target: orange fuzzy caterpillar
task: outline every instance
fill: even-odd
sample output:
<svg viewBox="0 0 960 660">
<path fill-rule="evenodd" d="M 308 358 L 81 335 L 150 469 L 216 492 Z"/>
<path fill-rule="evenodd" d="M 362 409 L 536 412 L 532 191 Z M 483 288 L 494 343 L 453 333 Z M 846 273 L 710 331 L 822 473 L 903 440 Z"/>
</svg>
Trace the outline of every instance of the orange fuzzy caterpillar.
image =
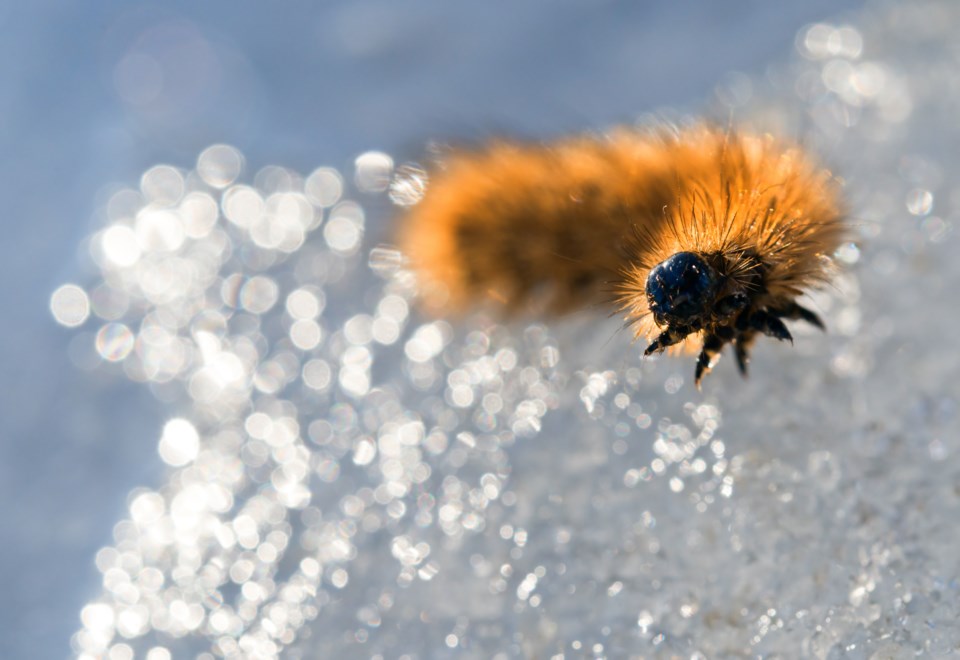
<svg viewBox="0 0 960 660">
<path fill-rule="evenodd" d="M 677 344 L 699 352 L 697 383 L 725 344 L 733 342 L 741 369 L 745 371 L 749 346 L 758 332 L 787 340 L 790 336 L 780 318 L 802 319 L 821 326 L 818 317 L 795 303 L 796 296 L 825 279 L 827 259 L 844 237 L 837 187 L 829 172 L 817 167 L 801 149 L 764 136 L 738 134 L 702 125 L 680 130 L 638 131 L 622 129 L 602 137 L 582 136 L 540 146 L 498 141 L 479 151 L 454 154 L 432 173 L 425 197 L 409 211 L 400 228 L 400 245 L 421 277 L 425 305 L 435 310 L 461 311 L 484 300 L 497 300 L 510 313 L 538 305 L 558 314 L 604 301 L 618 307 L 640 335 L 653 339 L 647 354 Z"/>
</svg>

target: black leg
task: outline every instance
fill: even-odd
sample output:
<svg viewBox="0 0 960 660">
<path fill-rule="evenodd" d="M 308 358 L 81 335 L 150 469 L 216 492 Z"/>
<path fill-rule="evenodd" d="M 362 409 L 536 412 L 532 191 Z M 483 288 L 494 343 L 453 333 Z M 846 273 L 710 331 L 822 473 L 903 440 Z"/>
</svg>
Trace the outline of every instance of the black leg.
<svg viewBox="0 0 960 660">
<path fill-rule="evenodd" d="M 793 343 L 793 339 L 791 334 L 783 322 L 775 316 L 767 315 L 765 320 L 766 326 L 764 333 L 775 338 L 782 341 L 787 340 Z"/>
<path fill-rule="evenodd" d="M 712 370 L 713 364 L 727 343 L 733 343 L 737 366 L 742 376 L 747 377 L 751 346 L 757 335 L 762 334 L 784 341 L 794 342 L 789 330 L 781 319 L 802 320 L 823 330 L 825 325 L 815 313 L 791 301 L 781 300 L 767 308 L 747 308 L 737 311 L 744 303 L 739 296 L 733 295 L 721 299 L 718 304 L 725 316 L 706 324 L 697 323 L 685 326 L 666 326 L 645 350 L 644 357 L 663 351 L 670 346 L 677 344 L 694 332 L 703 331 L 704 339 L 703 347 L 697 358 L 695 373 L 695 385 L 699 389 L 703 378 Z M 736 317 L 731 324 L 731 317 Z"/>
<path fill-rule="evenodd" d="M 747 377 L 748 373 L 749 353 L 749 349 L 755 335 L 753 332 L 743 332 L 736 337 L 734 346 L 737 365 L 742 376 Z"/>
<path fill-rule="evenodd" d="M 718 315 L 725 317 L 729 316 L 736 312 L 745 308 L 749 303 L 749 297 L 743 293 L 736 293 L 720 299 L 716 302 L 715 310 Z"/>
<path fill-rule="evenodd" d="M 682 341 L 691 332 L 686 328 L 674 328 L 669 326 L 644 350 L 644 356 L 648 356 L 656 352 L 661 352 L 670 346 Z"/>
<path fill-rule="evenodd" d="M 714 334 L 725 342 L 733 341 L 736 335 L 736 331 L 732 327 L 728 326 L 717 326 L 714 330 Z"/>
<path fill-rule="evenodd" d="M 703 348 L 698 358 L 695 373 L 695 385 L 699 390 L 702 377 L 711 370 L 714 358 L 719 354 L 726 342 L 716 334 L 712 334 L 705 337 Z"/>
<path fill-rule="evenodd" d="M 747 330 L 750 327 L 751 311 L 749 308 L 741 312 L 737 317 L 734 326 L 736 331 L 742 332 Z"/>
<path fill-rule="evenodd" d="M 824 331 L 826 330 L 825 326 L 819 316 L 810 310 L 792 302 L 783 307 L 770 308 L 770 313 L 778 317 L 794 320 L 802 320 Z"/>
<path fill-rule="evenodd" d="M 789 331 L 781 320 L 775 316 L 763 310 L 755 311 L 750 317 L 749 322 L 749 327 L 764 334 L 775 338 L 779 340 L 789 340 L 792 344 L 793 338 Z"/>
</svg>

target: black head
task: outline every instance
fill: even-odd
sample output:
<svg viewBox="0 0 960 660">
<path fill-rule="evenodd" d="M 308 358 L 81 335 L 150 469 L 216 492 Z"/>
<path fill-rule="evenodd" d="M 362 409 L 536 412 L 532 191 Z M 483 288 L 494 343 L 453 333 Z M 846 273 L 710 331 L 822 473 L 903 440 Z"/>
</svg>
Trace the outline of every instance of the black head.
<svg viewBox="0 0 960 660">
<path fill-rule="evenodd" d="M 688 326 L 709 316 L 720 288 L 721 279 L 717 272 L 698 254 L 690 252 L 679 252 L 658 264 L 651 269 L 646 282 L 646 293 L 649 307 L 659 325 L 674 324 Z"/>
</svg>

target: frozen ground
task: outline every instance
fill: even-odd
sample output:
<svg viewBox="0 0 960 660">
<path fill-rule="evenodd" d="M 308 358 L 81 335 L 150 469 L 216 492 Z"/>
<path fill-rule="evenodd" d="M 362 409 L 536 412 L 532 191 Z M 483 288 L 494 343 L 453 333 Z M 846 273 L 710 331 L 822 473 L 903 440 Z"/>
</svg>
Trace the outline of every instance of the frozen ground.
<svg viewBox="0 0 960 660">
<path fill-rule="evenodd" d="M 800 333 L 795 349 L 766 342 L 757 349 L 748 382 L 723 361 L 699 394 L 691 387 L 691 360 L 644 361 L 612 323 L 584 314 L 557 325 L 502 326 L 480 316 L 457 326 L 419 318 L 408 306 L 409 281 L 397 271 L 395 254 L 375 247 L 385 216 L 385 154 L 367 153 L 353 170 L 232 169 L 240 153 L 231 149 L 206 150 L 193 171 L 151 167 L 138 188 L 105 193 L 102 223 L 86 244 L 101 275 L 81 282 L 95 312 L 72 341 L 70 356 L 96 387 L 133 380 L 156 397 L 164 421 L 96 447 L 106 455 L 124 443 L 147 444 L 170 469 L 129 494 L 112 538 L 95 557 L 104 587 L 82 610 L 74 651 L 158 660 L 198 653 L 299 657 L 675 656 L 895 657 L 958 651 L 958 513 L 957 354 L 949 330 L 960 267 L 951 256 L 960 195 L 955 189 L 960 9 L 950 2 L 876 3 L 848 23 L 810 26 L 799 34 L 794 59 L 753 78 L 727 77 L 717 92 L 716 111 L 793 132 L 820 151 L 846 180 L 857 243 L 841 250 L 837 286 L 812 300 L 828 322 L 830 334 Z M 77 307 L 57 298 L 57 314 L 77 313 Z"/>
</svg>

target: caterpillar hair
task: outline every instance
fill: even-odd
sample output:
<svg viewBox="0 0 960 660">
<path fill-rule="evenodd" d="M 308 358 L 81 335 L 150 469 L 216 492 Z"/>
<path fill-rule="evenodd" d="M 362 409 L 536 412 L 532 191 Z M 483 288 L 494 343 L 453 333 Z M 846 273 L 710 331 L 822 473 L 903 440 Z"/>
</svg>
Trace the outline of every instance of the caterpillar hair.
<svg viewBox="0 0 960 660">
<path fill-rule="evenodd" d="M 534 307 L 562 314 L 600 302 L 620 311 L 639 337 L 650 339 L 645 356 L 672 347 L 698 354 L 694 381 L 698 386 L 726 344 L 731 343 L 741 372 L 746 375 L 750 347 L 758 334 L 793 341 L 782 319 L 798 319 L 824 328 L 818 316 L 795 301 L 805 290 L 827 280 L 830 256 L 846 235 L 837 182 L 829 171 L 817 166 L 801 147 L 764 135 L 743 134 L 703 124 L 686 128 L 620 129 L 604 136 L 578 136 L 539 146 L 499 140 L 477 150 L 451 153 L 429 173 L 424 196 L 408 210 L 398 228 L 400 246 L 419 276 L 424 306 L 436 311 L 462 311 L 487 299 L 510 315 Z"/>
</svg>

